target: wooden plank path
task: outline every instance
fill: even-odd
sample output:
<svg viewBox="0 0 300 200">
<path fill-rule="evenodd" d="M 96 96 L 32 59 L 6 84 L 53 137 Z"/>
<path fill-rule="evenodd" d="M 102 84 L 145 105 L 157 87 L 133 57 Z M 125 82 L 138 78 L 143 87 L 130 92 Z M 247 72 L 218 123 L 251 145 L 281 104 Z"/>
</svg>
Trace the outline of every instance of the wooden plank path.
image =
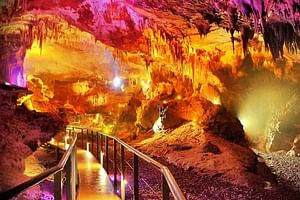
<svg viewBox="0 0 300 200">
<path fill-rule="evenodd" d="M 78 200 L 95 200 L 99 199 L 104 200 L 119 200 L 120 198 L 114 193 L 112 184 L 109 179 L 107 174 L 103 167 L 98 162 L 94 156 L 88 151 L 82 149 L 78 149 L 77 153 L 78 161 L 79 180 L 80 186 L 79 184 L 79 189 Z"/>
</svg>

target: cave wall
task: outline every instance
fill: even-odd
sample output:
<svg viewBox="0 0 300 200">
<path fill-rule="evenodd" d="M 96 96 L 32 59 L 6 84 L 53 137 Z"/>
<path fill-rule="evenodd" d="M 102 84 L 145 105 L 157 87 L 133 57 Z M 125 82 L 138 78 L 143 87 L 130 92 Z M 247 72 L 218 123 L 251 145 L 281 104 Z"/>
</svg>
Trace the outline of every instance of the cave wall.
<svg viewBox="0 0 300 200">
<path fill-rule="evenodd" d="M 29 93 L 27 90 L 4 85 L 1 84 L 0 89 L 0 129 L 1 127 L 0 139 L 0 191 L 4 191 L 13 186 L 25 180 L 26 178 L 23 174 L 25 167 L 24 159 L 39 147 L 39 145 L 48 141 L 59 131 L 63 130 L 65 123 L 64 119 L 59 114 L 39 113 L 30 111 L 23 106 L 17 106 L 17 99 Z"/>
<path fill-rule="evenodd" d="M 118 70 L 127 68 L 122 75 L 127 86 L 127 93 L 138 94 L 142 92 L 145 98 L 157 98 L 161 101 L 177 98 L 183 98 L 198 94 L 215 104 L 222 104 L 238 116 L 248 94 L 253 88 L 263 86 L 254 78 L 257 74 L 266 73 L 279 82 L 284 81 L 290 82 L 292 86 L 297 86 L 299 81 L 299 23 L 299 4 L 298 0 L 272 1 L 237 0 L 223 1 L 175 1 L 171 0 L 160 2 L 150 0 L 144 1 L 103 1 L 97 2 L 87 1 L 8 1 L 1 4 L 1 52 L 1 80 L 24 86 L 24 72 L 31 74 L 42 80 L 50 92 L 36 97 L 36 101 L 42 96 L 46 96 L 46 102 L 54 101 L 52 105 L 65 107 L 76 112 L 82 112 L 102 110 L 109 114 L 119 109 L 130 97 L 114 102 L 116 108 L 110 110 L 104 106 L 95 110 L 94 106 L 84 100 L 89 98 L 97 93 L 92 89 L 85 95 L 72 90 L 75 82 L 83 83 L 87 80 L 106 82 L 99 75 L 97 70 L 108 72 L 105 77 L 108 81 L 115 77 L 115 70 L 102 70 L 109 65 Z M 63 66 L 59 67 L 59 63 L 67 63 L 66 59 L 55 54 L 55 49 L 46 47 L 58 45 L 65 46 L 67 51 L 71 49 L 77 49 L 80 56 L 84 50 L 91 51 L 97 56 L 93 48 L 103 48 L 99 46 L 83 48 L 83 43 L 96 43 L 100 40 L 111 53 L 101 53 L 101 59 L 108 57 L 119 61 L 106 62 L 107 65 L 86 61 L 79 56 L 80 62 L 71 62 Z M 59 95 L 53 98 L 54 82 L 61 78 L 66 79 L 65 87 L 57 88 L 57 93 L 63 89 L 71 96 L 71 100 Z M 116 91 L 110 96 L 120 100 L 120 91 Z M 37 54 L 45 57 L 48 61 L 42 64 Z M 86 110 L 74 107 L 75 102 L 79 102 Z M 143 82 L 136 87 L 131 87 L 129 83 Z M 46 78 L 48 73 L 55 76 Z M 133 79 L 126 79 L 133 74 Z M 50 70 L 45 70 L 51 64 Z M 91 35 L 83 36 L 86 32 Z M 87 70 L 82 69 L 89 65 Z M 102 87 L 104 94 L 106 88 Z M 56 52 L 60 55 L 65 54 Z"/>
</svg>

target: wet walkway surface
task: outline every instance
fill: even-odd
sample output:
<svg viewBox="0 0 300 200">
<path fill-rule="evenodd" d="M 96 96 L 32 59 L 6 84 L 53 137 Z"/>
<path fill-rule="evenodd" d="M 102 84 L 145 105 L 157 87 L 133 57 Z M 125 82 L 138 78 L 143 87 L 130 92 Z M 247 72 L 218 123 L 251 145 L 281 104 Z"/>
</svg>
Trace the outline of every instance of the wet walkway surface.
<svg viewBox="0 0 300 200">
<path fill-rule="evenodd" d="M 102 167 L 91 153 L 81 149 L 78 149 L 77 155 L 78 157 L 78 165 L 80 184 L 79 189 L 78 200 L 95 200 L 99 199 L 104 200 L 117 200 L 121 198 L 114 194 L 112 184 L 109 179 L 107 174 L 103 167 Z"/>
</svg>

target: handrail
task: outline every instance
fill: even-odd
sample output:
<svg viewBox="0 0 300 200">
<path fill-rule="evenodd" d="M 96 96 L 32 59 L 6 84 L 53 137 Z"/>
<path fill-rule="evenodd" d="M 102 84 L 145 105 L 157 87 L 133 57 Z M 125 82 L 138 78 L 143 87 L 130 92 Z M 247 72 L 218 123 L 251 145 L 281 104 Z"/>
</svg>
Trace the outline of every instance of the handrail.
<svg viewBox="0 0 300 200">
<path fill-rule="evenodd" d="M 141 158 L 145 161 L 155 166 L 160 169 L 161 173 L 163 174 L 166 179 L 168 185 L 170 189 L 172 194 L 174 195 L 175 199 L 182 200 L 186 199 L 183 193 L 179 187 L 174 177 L 169 169 L 165 166 L 161 164 L 152 158 L 144 154 L 126 143 L 118 138 L 117 138 L 113 136 L 105 135 L 108 137 L 115 140 L 122 145 L 128 150 L 130 151 Z"/>
<path fill-rule="evenodd" d="M 186 199 L 184 195 L 178 185 L 170 170 L 166 167 L 164 167 L 162 172 L 166 178 L 166 180 L 171 192 L 174 196 L 175 199 L 181 200 Z"/>
<path fill-rule="evenodd" d="M 186 198 L 178 185 L 174 177 L 169 169 L 164 165 L 163 165 L 152 158 L 139 151 L 125 142 L 118 138 L 113 136 L 100 133 L 100 134 L 105 136 L 116 141 L 125 148 L 148 163 L 152 164 L 154 166 L 158 169 L 159 169 L 162 174 L 163 175 L 170 190 L 172 194 L 176 200 L 186 200 Z M 82 129 L 91 130 L 97 130 L 95 129 L 89 129 L 81 127 L 75 126 L 70 126 L 70 128 L 84 130 Z"/>
<path fill-rule="evenodd" d="M 74 149 L 77 140 L 77 136 L 75 133 L 75 137 L 74 137 L 72 142 L 67 150 L 57 165 L 48 169 L 41 173 L 22 183 L 15 186 L 5 191 L 0 193 L 0 197 L 4 199 L 9 199 L 26 190 L 38 184 L 43 181 L 50 176 L 55 174 L 58 172 L 63 170 L 64 169 L 69 158 Z"/>
<path fill-rule="evenodd" d="M 105 135 L 108 137 L 115 140 L 119 143 L 123 145 L 126 149 L 133 153 L 134 153 L 147 162 L 152 164 L 158 168 L 162 170 L 164 166 L 165 168 L 165 166 L 156 161 L 150 157 L 137 150 L 128 144 L 118 138 L 114 137 L 115 136 Z"/>
</svg>

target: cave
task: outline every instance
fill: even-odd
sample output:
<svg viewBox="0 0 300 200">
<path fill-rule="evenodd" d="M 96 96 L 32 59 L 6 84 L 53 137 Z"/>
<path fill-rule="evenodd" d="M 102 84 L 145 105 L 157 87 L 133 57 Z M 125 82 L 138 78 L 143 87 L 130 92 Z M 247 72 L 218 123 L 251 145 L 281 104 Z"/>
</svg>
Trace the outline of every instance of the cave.
<svg viewBox="0 0 300 200">
<path fill-rule="evenodd" d="M 0 7 L 0 199 L 153 199 L 219 200 L 223 199 L 300 200 L 300 0 L 85 0 L 2 0 Z"/>
</svg>

